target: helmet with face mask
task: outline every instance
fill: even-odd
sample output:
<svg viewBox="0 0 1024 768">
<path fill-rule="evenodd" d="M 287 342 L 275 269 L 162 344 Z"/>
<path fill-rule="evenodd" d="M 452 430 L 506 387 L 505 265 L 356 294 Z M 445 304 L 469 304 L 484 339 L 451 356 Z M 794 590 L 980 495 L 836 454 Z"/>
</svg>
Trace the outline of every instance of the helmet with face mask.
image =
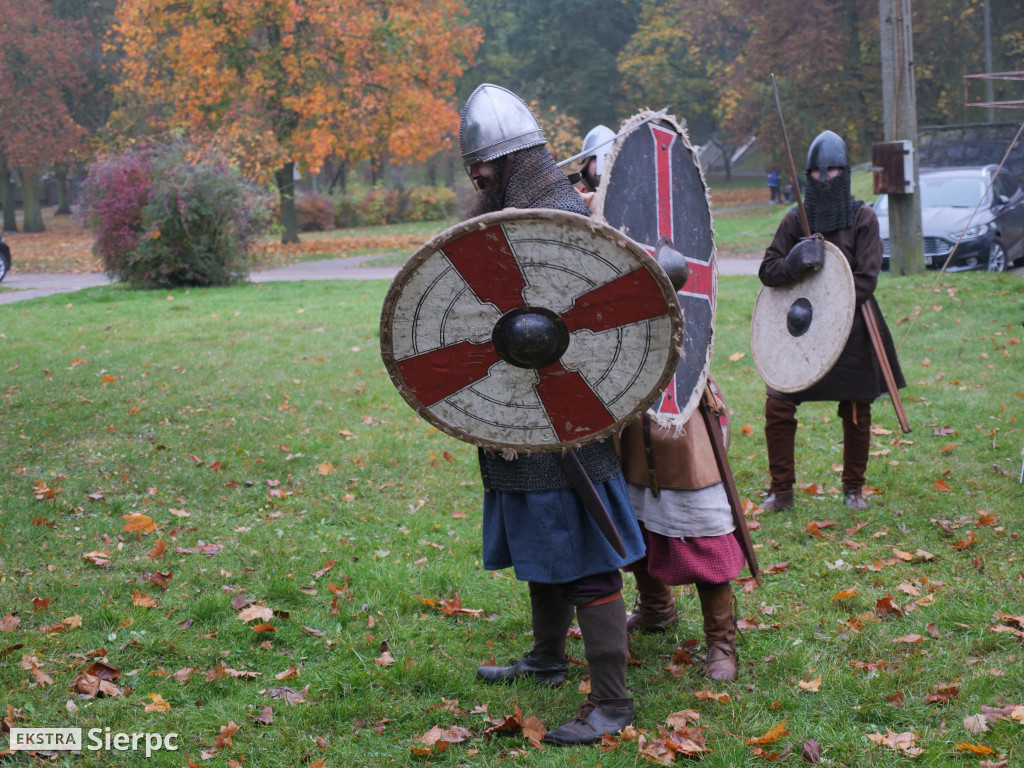
<svg viewBox="0 0 1024 768">
<path fill-rule="evenodd" d="M 852 227 L 857 209 L 863 202 L 852 199 L 849 153 L 846 145 L 842 138 L 829 129 L 819 134 L 810 145 L 805 166 L 807 185 L 804 205 L 811 231 L 823 233 Z M 833 178 L 829 179 L 829 168 L 841 168 L 840 173 Z M 810 173 L 818 169 L 818 179 L 814 179 Z"/>
<path fill-rule="evenodd" d="M 463 163 L 467 167 L 479 162 L 488 162 L 516 151 L 546 144 L 540 124 L 526 103 L 512 92 L 499 86 L 486 83 L 477 87 L 467 100 L 462 112 L 459 133 L 460 150 Z"/>
</svg>

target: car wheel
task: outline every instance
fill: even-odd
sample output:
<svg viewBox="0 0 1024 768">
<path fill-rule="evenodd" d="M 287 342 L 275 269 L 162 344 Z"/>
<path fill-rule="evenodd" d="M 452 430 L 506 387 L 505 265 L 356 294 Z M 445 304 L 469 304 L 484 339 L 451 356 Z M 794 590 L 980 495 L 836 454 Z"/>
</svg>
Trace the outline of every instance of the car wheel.
<svg viewBox="0 0 1024 768">
<path fill-rule="evenodd" d="M 991 248 L 987 268 L 989 272 L 1003 272 L 1006 268 L 1006 255 L 1002 245 L 997 241 L 993 241 Z"/>
</svg>

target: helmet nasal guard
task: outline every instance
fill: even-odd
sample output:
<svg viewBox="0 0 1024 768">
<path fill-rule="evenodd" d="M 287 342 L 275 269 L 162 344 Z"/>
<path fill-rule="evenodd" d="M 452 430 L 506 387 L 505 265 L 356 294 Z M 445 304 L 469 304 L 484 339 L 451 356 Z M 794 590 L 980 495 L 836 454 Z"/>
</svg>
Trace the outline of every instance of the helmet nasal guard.
<svg viewBox="0 0 1024 768">
<path fill-rule="evenodd" d="M 496 85 L 486 83 L 477 87 L 467 100 L 462 112 L 459 134 L 460 150 L 463 163 L 467 167 L 479 162 L 488 162 L 507 154 L 546 143 L 540 124 L 526 103 L 511 91 Z"/>
<path fill-rule="evenodd" d="M 813 141 L 809 147 L 805 169 L 805 174 L 816 168 L 819 169 L 821 180 L 828 180 L 828 167 L 849 168 L 849 156 L 845 141 L 829 129 L 819 134 Z"/>
</svg>

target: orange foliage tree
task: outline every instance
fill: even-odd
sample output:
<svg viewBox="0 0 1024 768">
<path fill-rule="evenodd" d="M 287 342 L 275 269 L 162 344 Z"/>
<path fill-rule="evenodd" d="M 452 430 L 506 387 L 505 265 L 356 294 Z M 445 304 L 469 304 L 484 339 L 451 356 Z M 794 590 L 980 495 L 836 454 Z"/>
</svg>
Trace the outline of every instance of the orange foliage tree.
<svg viewBox="0 0 1024 768">
<path fill-rule="evenodd" d="M 85 131 L 73 118 L 68 104 L 86 84 L 82 61 L 87 30 L 77 22 L 54 18 L 49 2 L 37 0 L 0 0 L 0 132 L 0 181 L 3 185 L 5 229 L 15 229 L 13 207 L 7 184 L 9 168 L 17 169 L 21 185 L 25 232 L 38 232 L 44 229 L 37 190 L 40 173 L 50 164 L 72 162 L 83 147 Z"/>
<path fill-rule="evenodd" d="M 121 0 L 114 35 L 123 51 L 120 94 L 127 108 L 145 115 L 151 129 L 185 129 L 196 139 L 227 151 L 249 177 L 276 181 L 280 192 L 284 242 L 297 242 L 292 184 L 295 166 L 315 173 L 329 156 L 352 163 L 385 155 L 394 161 L 427 156 L 450 144 L 457 132 L 458 114 L 453 105 L 454 82 L 481 42 L 481 31 L 467 23 L 463 0 L 208 0 L 183 3 L 178 0 Z"/>
</svg>

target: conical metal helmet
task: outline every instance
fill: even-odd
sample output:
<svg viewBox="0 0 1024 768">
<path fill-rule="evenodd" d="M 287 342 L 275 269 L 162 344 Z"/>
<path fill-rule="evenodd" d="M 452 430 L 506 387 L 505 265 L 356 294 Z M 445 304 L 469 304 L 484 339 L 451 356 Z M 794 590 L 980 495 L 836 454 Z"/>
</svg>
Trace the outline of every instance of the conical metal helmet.
<svg viewBox="0 0 1024 768">
<path fill-rule="evenodd" d="M 845 143 L 842 138 L 829 129 L 821 133 L 814 139 L 809 148 L 805 169 L 805 173 L 817 168 L 820 172 L 820 178 L 824 180 L 828 179 L 828 167 L 849 168 L 849 154 Z"/>
<path fill-rule="evenodd" d="M 602 176 L 604 172 L 605 158 L 607 154 L 611 149 L 616 135 L 614 131 L 603 125 L 597 125 L 587 133 L 583 141 L 582 147 L 584 167 L 591 156 L 597 160 L 595 172 L 598 176 Z"/>
<path fill-rule="evenodd" d="M 511 91 L 496 85 L 486 83 L 477 87 L 467 100 L 462 112 L 459 135 L 460 151 L 464 165 L 468 167 L 478 162 L 487 162 L 516 151 L 546 143 L 540 124 L 526 103 Z"/>
</svg>

